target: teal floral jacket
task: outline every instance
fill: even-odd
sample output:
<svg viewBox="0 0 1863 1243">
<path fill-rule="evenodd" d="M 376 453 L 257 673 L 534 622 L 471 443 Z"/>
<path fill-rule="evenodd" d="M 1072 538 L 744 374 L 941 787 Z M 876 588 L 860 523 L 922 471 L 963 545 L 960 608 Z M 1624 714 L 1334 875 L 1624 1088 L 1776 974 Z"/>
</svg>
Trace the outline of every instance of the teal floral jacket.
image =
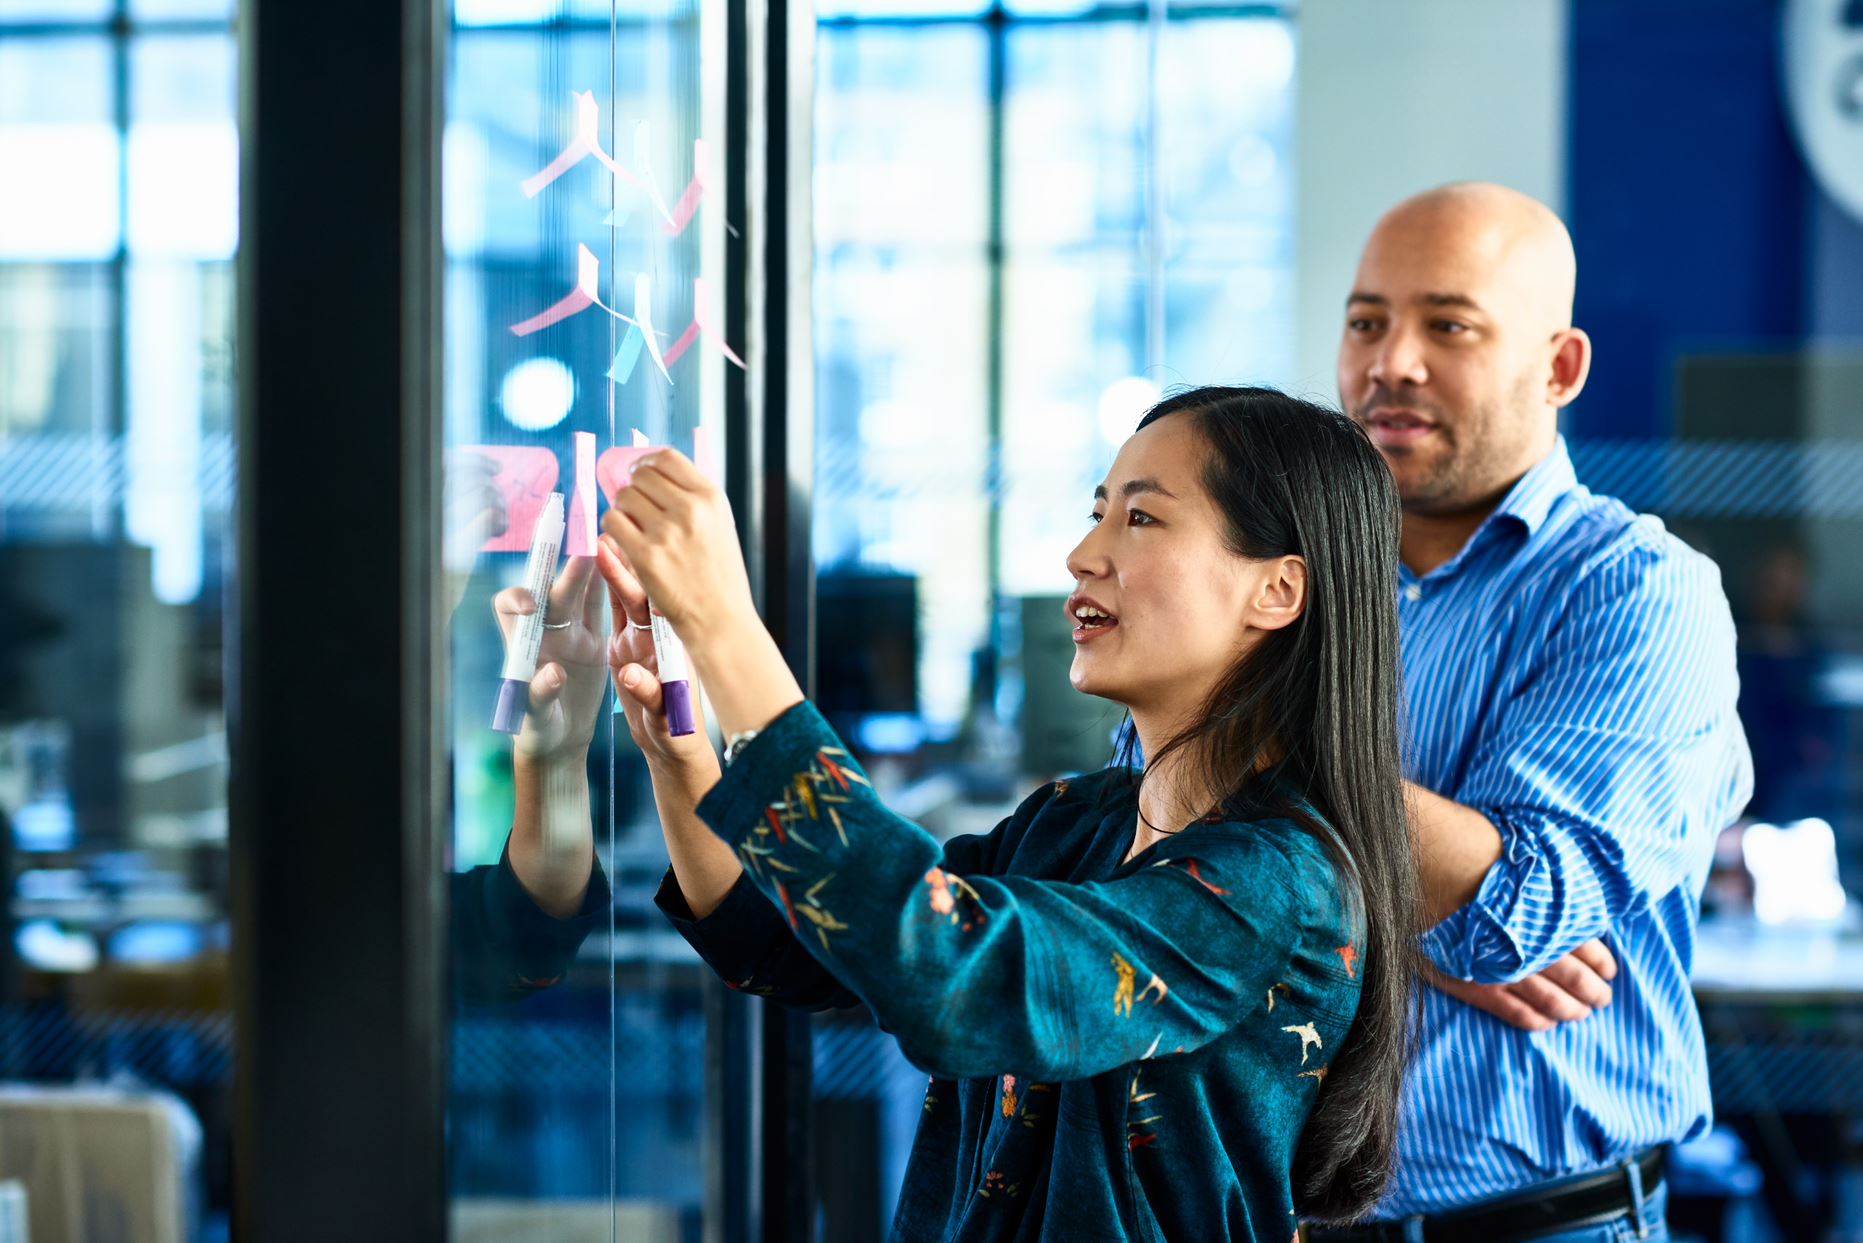
<svg viewBox="0 0 1863 1243">
<path fill-rule="evenodd" d="M 711 915 L 695 920 L 670 874 L 657 900 L 677 928 L 732 987 L 806 1009 L 866 1004 L 911 1062 L 931 1075 L 892 1234 L 902 1243 L 1289 1240 L 1297 1233 L 1290 1172 L 1299 1135 L 1356 1010 L 1358 963 L 1349 908 L 1324 845 L 1291 822 L 1198 822 L 1127 860 L 1137 820 L 1130 772 L 1116 769 L 1041 788 L 992 833 L 942 842 L 886 809 L 817 710 L 803 703 L 749 743 L 697 810 L 708 825 L 738 851 L 746 875 Z"/>
</svg>

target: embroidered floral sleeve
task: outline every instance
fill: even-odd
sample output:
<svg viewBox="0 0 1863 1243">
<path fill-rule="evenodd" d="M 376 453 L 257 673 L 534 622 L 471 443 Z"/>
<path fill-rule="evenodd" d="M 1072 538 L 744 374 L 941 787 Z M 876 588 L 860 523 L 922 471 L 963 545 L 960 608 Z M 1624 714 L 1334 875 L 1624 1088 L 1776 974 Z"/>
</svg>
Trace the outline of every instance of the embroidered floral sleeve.
<svg viewBox="0 0 1863 1243">
<path fill-rule="evenodd" d="M 1308 850 L 1247 826 L 1220 826 L 1166 842 L 1108 882 L 1079 884 L 973 872 L 920 828 L 888 811 L 813 706 L 804 703 L 787 713 L 749 745 L 698 809 L 702 818 L 739 852 L 746 875 L 788 931 L 844 989 L 867 1004 L 913 1062 L 940 1076 L 963 1078 L 1014 1072 L 1042 1082 L 1083 1078 L 1153 1056 L 1195 1049 L 1243 1022 L 1269 1023 L 1261 1003 L 1284 973 L 1310 918 L 1324 918 L 1330 874 L 1317 845 Z"/>
<path fill-rule="evenodd" d="M 782 911 L 763 896 L 747 874 L 718 907 L 701 920 L 694 915 L 669 868 L 655 897 L 656 905 L 720 978 L 737 991 L 769 998 L 792 1007 L 811 1010 L 852 1007 L 862 1002 L 803 946 Z M 967 871 L 984 871 L 991 866 L 997 842 L 1007 833 L 1019 830 L 1050 799 L 1054 786 L 1037 791 L 989 834 L 956 836 L 943 844 L 945 866 Z"/>
</svg>

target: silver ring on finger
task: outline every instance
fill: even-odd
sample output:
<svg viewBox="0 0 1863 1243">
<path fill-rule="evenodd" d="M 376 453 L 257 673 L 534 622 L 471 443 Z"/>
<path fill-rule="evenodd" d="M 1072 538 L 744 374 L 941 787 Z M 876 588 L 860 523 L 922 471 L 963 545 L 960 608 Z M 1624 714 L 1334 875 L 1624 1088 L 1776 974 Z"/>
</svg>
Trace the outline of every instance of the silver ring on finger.
<svg viewBox="0 0 1863 1243">
<path fill-rule="evenodd" d="M 554 631 L 567 629 L 574 623 L 568 622 L 551 623 L 546 621 L 542 623 L 542 629 Z"/>
<path fill-rule="evenodd" d="M 629 627 L 633 629 L 645 631 L 651 631 L 652 627 L 650 624 L 635 623 L 630 619 L 628 623 Z"/>
</svg>

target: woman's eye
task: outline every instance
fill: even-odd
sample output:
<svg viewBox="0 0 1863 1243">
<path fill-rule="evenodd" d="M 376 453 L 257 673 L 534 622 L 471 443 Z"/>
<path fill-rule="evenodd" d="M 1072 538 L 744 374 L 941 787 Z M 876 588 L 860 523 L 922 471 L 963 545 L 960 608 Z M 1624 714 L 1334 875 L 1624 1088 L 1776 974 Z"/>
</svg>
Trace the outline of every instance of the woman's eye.
<svg viewBox="0 0 1863 1243">
<path fill-rule="evenodd" d="M 1129 512 L 1129 525 L 1151 525 L 1156 521 L 1144 511 L 1135 509 Z"/>
<path fill-rule="evenodd" d="M 1457 335 L 1467 330 L 1467 326 L 1455 321 L 1438 320 L 1434 326 L 1437 331 L 1452 335 Z"/>
<path fill-rule="evenodd" d="M 1097 511 L 1092 511 L 1089 516 L 1089 522 L 1097 526 L 1102 520 L 1103 516 L 1101 512 Z"/>
</svg>

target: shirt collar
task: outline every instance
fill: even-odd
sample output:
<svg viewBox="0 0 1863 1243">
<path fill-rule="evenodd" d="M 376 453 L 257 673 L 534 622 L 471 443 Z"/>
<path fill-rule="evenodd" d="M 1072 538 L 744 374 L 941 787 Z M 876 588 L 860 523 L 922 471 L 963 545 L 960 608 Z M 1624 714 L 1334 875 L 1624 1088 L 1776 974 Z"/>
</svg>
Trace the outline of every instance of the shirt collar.
<svg viewBox="0 0 1863 1243">
<path fill-rule="evenodd" d="M 1457 573 L 1471 552 L 1494 538 L 1503 525 L 1520 528 L 1528 539 L 1538 532 L 1558 500 L 1577 486 L 1576 474 L 1563 436 L 1558 436 L 1550 453 L 1518 480 L 1495 509 L 1454 557 L 1422 578 L 1427 579 L 1444 579 Z M 1400 566 L 1400 578 L 1407 583 L 1417 578 L 1407 567 Z"/>
<path fill-rule="evenodd" d="M 1515 520 L 1524 527 L 1529 536 L 1537 533 L 1557 500 L 1578 485 L 1576 475 L 1564 437 L 1559 435 L 1551 452 L 1519 479 L 1484 525 L 1492 525 L 1503 518 Z"/>
</svg>

